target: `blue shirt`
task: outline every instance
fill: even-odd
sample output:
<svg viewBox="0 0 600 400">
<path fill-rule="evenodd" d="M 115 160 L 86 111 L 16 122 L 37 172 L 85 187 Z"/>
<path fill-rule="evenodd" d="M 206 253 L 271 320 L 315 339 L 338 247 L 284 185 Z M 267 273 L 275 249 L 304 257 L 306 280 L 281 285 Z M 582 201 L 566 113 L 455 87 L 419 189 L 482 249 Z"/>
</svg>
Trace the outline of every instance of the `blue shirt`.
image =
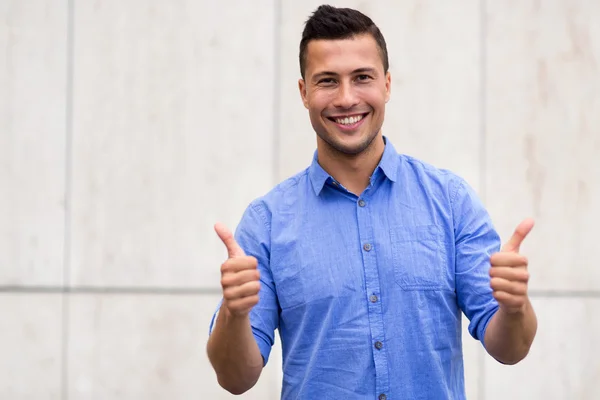
<svg viewBox="0 0 600 400">
<path fill-rule="evenodd" d="M 436 168 L 416 159 L 396 152 L 387 138 L 385 150 L 366 190 L 359 196 L 350 193 L 322 169 L 315 158 L 306 170 L 284 181 L 267 194 L 249 204 L 235 233 L 237 241 L 247 254 L 258 258 L 261 277 L 260 301 L 249 314 L 254 335 L 266 364 L 274 341 L 275 329 L 279 331 L 283 355 L 282 399 L 465 399 L 461 328 L 461 310 L 468 317 L 470 335 L 482 342 L 488 322 L 498 308 L 490 287 L 489 257 L 500 248 L 500 240 L 483 205 L 465 180 L 446 170 Z"/>
</svg>

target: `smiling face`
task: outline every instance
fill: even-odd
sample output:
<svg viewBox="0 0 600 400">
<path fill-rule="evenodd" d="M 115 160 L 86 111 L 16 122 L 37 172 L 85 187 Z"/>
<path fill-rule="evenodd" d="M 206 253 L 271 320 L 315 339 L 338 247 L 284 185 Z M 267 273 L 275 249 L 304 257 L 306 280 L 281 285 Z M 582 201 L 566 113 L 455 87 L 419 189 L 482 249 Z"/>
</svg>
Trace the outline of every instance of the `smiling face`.
<svg viewBox="0 0 600 400">
<path fill-rule="evenodd" d="M 328 150 L 345 155 L 355 156 L 365 151 L 381 133 L 385 112 L 385 104 L 390 98 L 390 74 L 385 72 L 381 56 L 375 39 L 368 33 L 347 39 L 333 40 L 312 40 L 307 45 L 305 79 L 299 80 L 299 87 L 304 105 L 308 110 L 312 125 L 317 135 L 319 148 L 325 146 Z"/>
</svg>

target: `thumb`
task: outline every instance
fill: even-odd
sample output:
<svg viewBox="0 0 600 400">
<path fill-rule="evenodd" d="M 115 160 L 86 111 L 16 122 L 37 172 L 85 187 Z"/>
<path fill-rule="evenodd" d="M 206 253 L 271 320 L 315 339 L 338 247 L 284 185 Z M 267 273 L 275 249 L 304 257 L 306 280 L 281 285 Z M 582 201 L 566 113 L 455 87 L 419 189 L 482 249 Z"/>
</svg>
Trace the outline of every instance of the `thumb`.
<svg viewBox="0 0 600 400">
<path fill-rule="evenodd" d="M 217 223 L 214 228 L 217 234 L 226 247 L 228 254 L 229 258 L 244 256 L 245 254 L 244 250 L 239 246 L 234 237 L 231 231 L 223 224 Z"/>
<path fill-rule="evenodd" d="M 504 245 L 501 250 L 503 252 L 519 252 L 521 244 L 526 237 L 530 232 L 534 226 L 534 222 L 532 218 L 527 218 L 520 223 L 515 230 L 512 236 Z"/>
</svg>

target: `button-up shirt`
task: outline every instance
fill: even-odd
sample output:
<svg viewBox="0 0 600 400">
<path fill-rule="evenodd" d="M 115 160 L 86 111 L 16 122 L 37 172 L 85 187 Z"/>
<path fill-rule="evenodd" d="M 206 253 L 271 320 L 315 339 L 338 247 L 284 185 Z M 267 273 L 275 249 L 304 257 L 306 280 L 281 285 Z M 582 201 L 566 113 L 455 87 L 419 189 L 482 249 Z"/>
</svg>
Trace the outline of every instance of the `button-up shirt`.
<svg viewBox="0 0 600 400">
<path fill-rule="evenodd" d="M 260 301 L 250 313 L 252 329 L 265 363 L 269 358 L 276 329 L 280 335 L 283 357 L 282 399 L 465 399 L 461 327 L 461 311 L 469 319 L 468 329 L 473 338 L 482 342 L 488 323 L 498 307 L 490 288 L 489 257 L 500 248 L 500 240 L 481 201 L 466 181 L 450 171 L 440 169 L 409 156 L 397 153 L 388 138 L 385 150 L 368 186 L 360 196 L 350 193 L 318 164 L 316 151 L 312 164 L 302 172 L 286 180 L 248 206 L 235 232 L 235 238 L 247 254 L 257 258 L 261 279 Z"/>
</svg>

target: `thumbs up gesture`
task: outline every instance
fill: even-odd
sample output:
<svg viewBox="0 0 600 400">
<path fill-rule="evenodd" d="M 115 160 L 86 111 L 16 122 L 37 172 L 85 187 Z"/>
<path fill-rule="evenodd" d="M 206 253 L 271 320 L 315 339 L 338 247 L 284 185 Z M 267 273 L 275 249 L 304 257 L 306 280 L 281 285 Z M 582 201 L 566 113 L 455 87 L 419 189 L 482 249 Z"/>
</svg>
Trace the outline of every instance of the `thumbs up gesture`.
<svg viewBox="0 0 600 400">
<path fill-rule="evenodd" d="M 498 253 L 493 254 L 490 259 L 491 267 L 489 272 L 491 279 L 490 283 L 494 296 L 498 302 L 500 307 L 509 313 L 516 313 L 522 311 L 528 299 L 527 295 L 529 275 L 527 258 L 519 253 L 521 244 L 532 229 L 534 225 L 534 221 L 530 219 L 526 219 L 518 225 L 510 239 L 504 245 Z"/>
<path fill-rule="evenodd" d="M 228 258 L 221 266 L 221 284 L 223 292 L 223 305 L 228 312 L 235 316 L 246 316 L 257 303 L 259 299 L 258 294 L 260 290 L 260 275 L 257 267 L 258 263 L 256 258 L 246 255 L 243 249 L 239 246 L 230 230 L 222 224 L 215 224 L 215 231 L 226 247 L 228 254 Z"/>
</svg>

